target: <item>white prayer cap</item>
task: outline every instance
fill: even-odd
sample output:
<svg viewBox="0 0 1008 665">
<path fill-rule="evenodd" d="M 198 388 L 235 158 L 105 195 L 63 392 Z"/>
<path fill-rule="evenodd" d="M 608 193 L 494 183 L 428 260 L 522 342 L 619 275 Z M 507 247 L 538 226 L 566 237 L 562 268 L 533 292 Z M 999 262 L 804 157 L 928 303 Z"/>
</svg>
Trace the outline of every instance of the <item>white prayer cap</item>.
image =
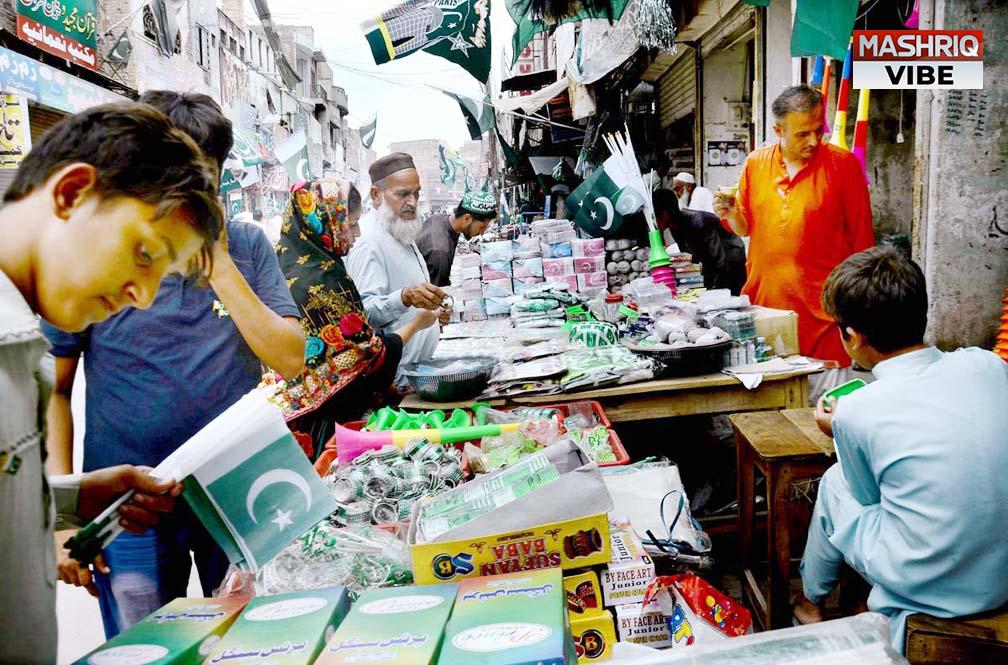
<svg viewBox="0 0 1008 665">
<path fill-rule="evenodd" d="M 693 175 L 689 173 L 685 172 L 679 172 L 673 179 L 679 181 L 689 184 L 695 184 L 695 179 Z"/>
</svg>

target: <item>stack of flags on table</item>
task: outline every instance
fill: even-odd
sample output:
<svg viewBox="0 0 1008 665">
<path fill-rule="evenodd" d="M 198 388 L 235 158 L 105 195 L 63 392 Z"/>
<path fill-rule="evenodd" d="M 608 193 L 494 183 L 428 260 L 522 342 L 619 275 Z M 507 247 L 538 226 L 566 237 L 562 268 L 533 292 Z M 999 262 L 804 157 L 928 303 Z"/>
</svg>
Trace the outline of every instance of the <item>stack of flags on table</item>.
<svg viewBox="0 0 1008 665">
<path fill-rule="evenodd" d="M 181 479 L 185 489 L 183 496 L 232 563 L 242 569 L 256 571 L 302 534 L 336 510 L 334 500 L 287 427 L 281 410 L 271 402 L 267 390 L 254 390 L 246 395 L 199 431 L 151 472 L 153 476 L 164 479 Z M 116 503 L 81 531 L 72 543 L 71 554 L 80 561 L 88 561 L 122 531 L 117 525 Z"/>
<path fill-rule="evenodd" d="M 1001 323 L 995 345 L 994 351 L 1004 360 L 1008 363 L 1008 289 L 1006 289 L 1005 296 L 1003 301 L 1005 306 L 1000 321 Z"/>
</svg>

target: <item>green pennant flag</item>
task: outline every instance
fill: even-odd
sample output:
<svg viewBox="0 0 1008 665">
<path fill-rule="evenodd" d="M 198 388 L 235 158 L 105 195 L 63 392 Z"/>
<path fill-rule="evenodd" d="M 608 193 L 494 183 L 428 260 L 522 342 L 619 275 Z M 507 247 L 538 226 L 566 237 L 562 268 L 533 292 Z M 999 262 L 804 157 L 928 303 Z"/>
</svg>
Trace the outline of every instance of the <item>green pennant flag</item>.
<svg viewBox="0 0 1008 665">
<path fill-rule="evenodd" d="M 465 178 L 467 174 L 467 170 L 463 159 L 455 149 L 440 144 L 439 146 L 441 173 L 441 181 L 445 184 L 453 184 L 457 182 L 460 175 Z"/>
<path fill-rule="evenodd" d="M 376 64 L 383 64 L 421 50 L 434 54 L 461 66 L 483 84 L 487 82 L 491 64 L 490 0 L 408 0 L 362 23 L 361 26 Z"/>
<path fill-rule="evenodd" d="M 485 132 L 492 128 L 496 127 L 496 118 L 493 106 L 488 95 L 480 102 L 446 91 L 445 94 L 453 99 L 458 103 L 466 121 L 472 140 L 479 140 Z"/>
<path fill-rule="evenodd" d="M 859 5 L 858 0 L 798 0 L 791 37 L 791 57 L 826 55 L 840 62 L 845 60 Z"/>
<path fill-rule="evenodd" d="M 513 40 L 513 59 L 511 65 L 513 67 L 524 50 L 536 34 L 546 31 L 550 34 L 561 24 L 580 21 L 588 19 L 610 19 L 617 22 L 622 16 L 629 0 L 611 0 L 611 15 L 602 9 L 582 8 L 574 13 L 564 17 L 557 21 L 546 22 L 537 20 L 530 16 L 528 10 L 528 0 L 507 0 L 508 11 L 516 24 Z"/>
<path fill-rule="evenodd" d="M 375 139 L 377 119 L 377 113 L 371 122 L 361 126 L 359 133 L 363 147 L 367 149 L 371 148 Z"/>
<path fill-rule="evenodd" d="M 507 164 L 512 170 L 517 171 L 520 169 L 521 164 L 519 156 L 513 147 L 507 143 L 501 134 L 499 128 L 496 131 L 501 150 Z"/>
<path fill-rule="evenodd" d="M 241 185 L 231 169 L 224 169 L 221 179 L 220 190 L 221 195 L 225 196 L 230 192 L 241 188 Z"/>
<path fill-rule="evenodd" d="M 615 158 L 610 157 L 605 163 L 570 194 L 566 201 L 567 217 L 593 237 L 610 236 L 622 226 L 624 216 L 637 212 L 643 207 L 644 201 L 641 195 L 635 190 L 629 187 L 624 177 L 619 174 Z"/>
</svg>

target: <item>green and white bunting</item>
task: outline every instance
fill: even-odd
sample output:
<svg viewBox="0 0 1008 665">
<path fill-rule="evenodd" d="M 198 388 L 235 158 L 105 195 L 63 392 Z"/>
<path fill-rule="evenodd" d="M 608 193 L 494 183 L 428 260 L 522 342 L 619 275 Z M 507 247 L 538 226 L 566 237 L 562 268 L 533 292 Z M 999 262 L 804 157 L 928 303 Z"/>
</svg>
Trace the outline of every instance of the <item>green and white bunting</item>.
<svg viewBox="0 0 1008 665">
<path fill-rule="evenodd" d="M 590 176 L 567 197 L 566 204 L 567 216 L 579 227 L 594 237 L 610 236 L 622 226 L 624 216 L 638 212 L 644 205 L 643 197 L 622 175 L 614 158 L 610 157 L 595 173 Z"/>
<path fill-rule="evenodd" d="M 376 63 L 380 65 L 409 55 L 420 50 L 439 56 L 459 65 L 484 84 L 488 80 L 491 62 L 490 0 L 408 0 L 362 23 L 362 29 Z"/>
<path fill-rule="evenodd" d="M 528 0 L 507 0 L 508 11 L 516 24 L 513 40 L 513 53 L 512 68 L 515 64 L 523 51 L 537 34 L 546 31 L 549 35 L 561 24 L 581 21 L 588 19 L 611 19 L 615 21 L 621 19 L 629 0 L 611 0 L 611 16 L 602 10 L 590 8 L 583 8 L 557 21 L 541 21 L 534 18 L 527 13 Z"/>
</svg>

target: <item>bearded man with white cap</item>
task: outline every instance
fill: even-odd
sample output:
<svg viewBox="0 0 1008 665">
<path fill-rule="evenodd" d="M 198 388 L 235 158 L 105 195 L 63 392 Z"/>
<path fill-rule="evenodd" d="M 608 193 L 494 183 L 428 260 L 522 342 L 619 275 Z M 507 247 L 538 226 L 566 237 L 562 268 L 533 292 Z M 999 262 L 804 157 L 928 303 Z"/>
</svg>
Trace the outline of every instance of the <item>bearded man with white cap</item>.
<svg viewBox="0 0 1008 665">
<path fill-rule="evenodd" d="M 417 314 L 419 309 L 442 310 L 446 293 L 430 283 L 428 267 L 415 242 L 423 224 L 417 215 L 420 190 L 419 176 L 411 156 L 405 153 L 393 153 L 374 162 L 369 170 L 372 183 L 370 195 L 374 209 L 359 220 L 361 234 L 347 256 L 347 270 L 355 282 L 360 293 L 368 320 L 376 328 L 384 332 L 392 331 L 409 323 Z M 416 333 L 404 348 L 396 382 L 402 388 L 406 383 L 401 371 L 402 366 L 428 360 L 434 355 L 439 339 L 439 327 L 433 326 Z"/>
<path fill-rule="evenodd" d="M 680 172 L 673 179 L 673 189 L 679 200 L 679 208 L 708 212 L 714 215 L 713 202 L 713 193 L 709 189 L 697 185 L 693 175 L 685 172 Z"/>
</svg>

